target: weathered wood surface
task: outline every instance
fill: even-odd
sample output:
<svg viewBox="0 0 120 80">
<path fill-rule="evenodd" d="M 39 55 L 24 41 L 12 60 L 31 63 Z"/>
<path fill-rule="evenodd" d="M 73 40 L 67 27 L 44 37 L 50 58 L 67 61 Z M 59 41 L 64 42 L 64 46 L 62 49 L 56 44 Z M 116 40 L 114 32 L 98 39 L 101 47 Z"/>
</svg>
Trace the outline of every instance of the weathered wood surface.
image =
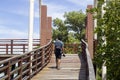
<svg viewBox="0 0 120 80">
<path fill-rule="evenodd" d="M 3 54 L 5 55 L 1 54 L 0 55 L 0 61 L 3 60 L 16 56 L 17 55 L 9 55 Z"/>
<path fill-rule="evenodd" d="M 58 71 L 55 67 L 55 59 L 54 54 L 53 54 L 51 62 L 41 71 L 32 78 L 31 80 L 86 80 L 86 73 L 85 66 L 87 65 L 85 65 L 83 60 L 82 60 L 80 56 L 77 55 L 79 54 L 67 54 L 66 57 L 62 57 L 61 62 L 61 69 L 59 70 Z M 81 63 L 82 61 L 82 65 Z"/>
</svg>

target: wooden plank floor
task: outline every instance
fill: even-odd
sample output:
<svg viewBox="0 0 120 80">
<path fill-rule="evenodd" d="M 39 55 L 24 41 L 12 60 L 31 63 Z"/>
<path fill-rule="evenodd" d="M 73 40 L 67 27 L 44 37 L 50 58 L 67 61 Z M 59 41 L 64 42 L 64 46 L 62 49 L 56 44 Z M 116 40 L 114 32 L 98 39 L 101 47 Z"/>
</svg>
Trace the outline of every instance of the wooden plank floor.
<svg viewBox="0 0 120 80">
<path fill-rule="evenodd" d="M 79 54 L 67 54 L 66 57 L 62 57 L 61 62 L 61 69 L 59 70 L 58 71 L 55 67 L 55 59 L 54 54 L 53 54 L 51 62 L 41 71 L 35 76 L 30 80 L 86 80 L 85 77 L 86 79 L 85 73 L 86 75 L 85 71 L 85 67 L 84 69 L 85 65 L 85 63 L 84 65 L 83 62 L 81 66 L 81 59 L 78 55 Z"/>
</svg>

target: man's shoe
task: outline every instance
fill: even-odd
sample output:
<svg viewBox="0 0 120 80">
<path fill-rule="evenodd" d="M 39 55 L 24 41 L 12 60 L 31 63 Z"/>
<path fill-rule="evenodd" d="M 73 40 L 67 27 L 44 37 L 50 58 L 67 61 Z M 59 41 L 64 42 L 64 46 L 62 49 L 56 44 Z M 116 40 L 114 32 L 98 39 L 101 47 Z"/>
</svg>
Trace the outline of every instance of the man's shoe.
<svg viewBox="0 0 120 80">
<path fill-rule="evenodd" d="M 60 67 L 58 67 L 57 70 L 60 70 Z"/>
</svg>

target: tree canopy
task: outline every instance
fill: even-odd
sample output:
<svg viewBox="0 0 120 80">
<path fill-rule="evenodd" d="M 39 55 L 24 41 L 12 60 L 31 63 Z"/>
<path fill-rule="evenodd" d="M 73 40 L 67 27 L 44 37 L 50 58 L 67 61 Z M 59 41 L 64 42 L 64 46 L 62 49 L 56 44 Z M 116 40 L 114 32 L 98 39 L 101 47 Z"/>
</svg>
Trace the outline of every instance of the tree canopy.
<svg viewBox="0 0 120 80">
<path fill-rule="evenodd" d="M 74 11 L 73 12 L 65 13 L 64 18 L 65 16 L 65 24 L 66 24 L 68 29 L 74 31 L 75 33 L 75 37 L 80 40 L 81 40 L 81 37 L 82 39 L 84 35 L 81 33 L 84 31 L 85 25 L 85 19 L 86 15 L 81 12 L 83 11 L 77 11 L 79 12 Z"/>
<path fill-rule="evenodd" d="M 71 42 L 71 41 L 76 39 L 77 40 L 75 41 L 81 40 L 82 37 L 83 39 L 85 26 L 85 21 L 86 15 L 81 11 L 72 11 L 70 12 L 65 12 L 64 16 L 65 20 L 60 20 L 62 19 L 57 18 L 53 20 L 54 27 L 55 27 L 57 28 L 53 29 L 53 39 L 56 39 L 59 35 L 63 37 L 63 41 L 66 42 Z M 73 39 L 74 37 L 75 39 Z"/>
<path fill-rule="evenodd" d="M 53 29 L 53 39 L 55 40 L 58 36 L 62 36 L 62 39 L 65 43 L 68 39 L 68 32 L 67 28 L 64 23 L 64 21 L 60 20 L 62 19 L 57 18 L 53 20 L 53 24 L 56 28 L 57 29 Z"/>
</svg>

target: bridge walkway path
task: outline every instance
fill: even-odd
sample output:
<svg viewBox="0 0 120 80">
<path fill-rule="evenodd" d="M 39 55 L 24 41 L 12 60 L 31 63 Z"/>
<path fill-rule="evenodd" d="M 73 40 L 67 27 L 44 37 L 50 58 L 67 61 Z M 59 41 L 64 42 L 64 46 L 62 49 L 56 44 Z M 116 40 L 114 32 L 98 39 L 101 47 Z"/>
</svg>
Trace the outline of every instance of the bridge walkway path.
<svg viewBox="0 0 120 80">
<path fill-rule="evenodd" d="M 34 76 L 31 80 L 86 80 L 86 72 L 85 67 L 86 65 L 83 60 L 82 57 L 77 54 L 66 54 L 66 57 L 62 57 L 61 62 L 61 68 L 62 69 L 58 70 L 54 67 L 56 66 L 55 61 L 55 57 L 53 53 L 51 61 L 44 69 Z"/>
</svg>

